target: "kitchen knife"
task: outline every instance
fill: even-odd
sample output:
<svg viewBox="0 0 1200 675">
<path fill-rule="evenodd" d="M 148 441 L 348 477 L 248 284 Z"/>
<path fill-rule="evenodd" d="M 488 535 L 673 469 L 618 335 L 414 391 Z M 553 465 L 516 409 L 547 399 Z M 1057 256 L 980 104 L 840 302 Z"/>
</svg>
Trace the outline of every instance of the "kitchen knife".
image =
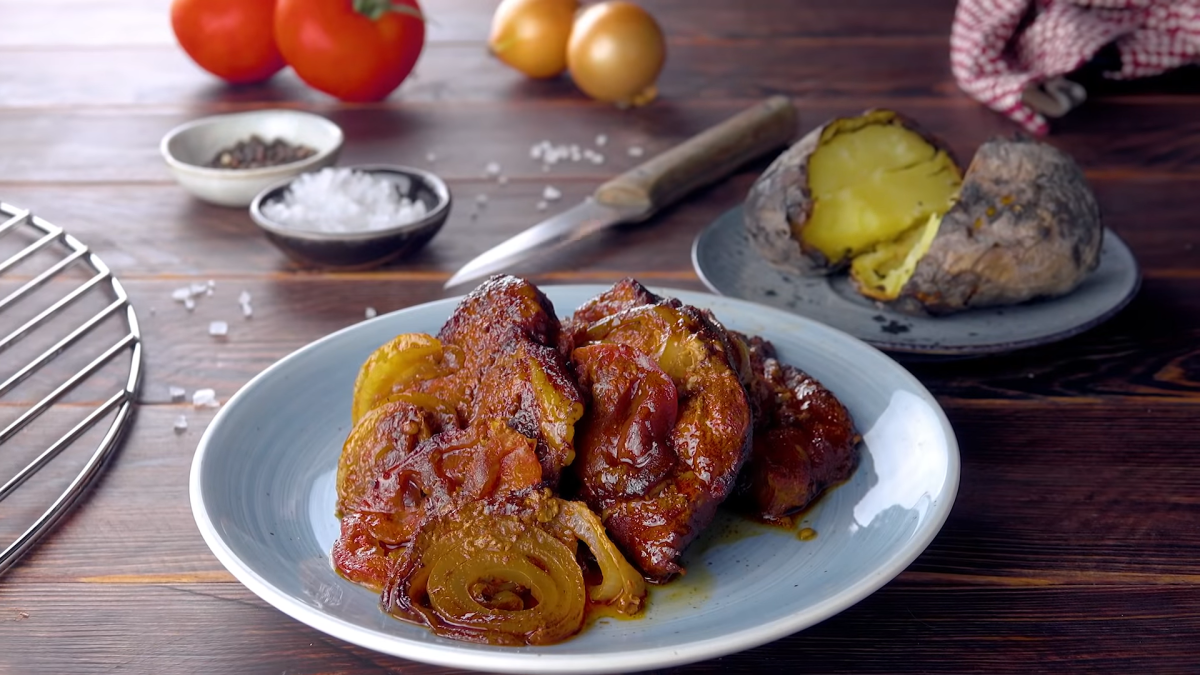
<svg viewBox="0 0 1200 675">
<path fill-rule="evenodd" d="M 796 131 L 796 111 L 788 98 L 776 95 L 699 134 L 600 186 L 583 202 L 516 235 L 468 262 L 445 283 L 446 288 L 502 271 L 514 264 L 534 255 L 542 255 L 618 224 L 642 221 L 697 188 L 726 176 L 739 166 L 771 149 L 787 144 Z"/>
</svg>

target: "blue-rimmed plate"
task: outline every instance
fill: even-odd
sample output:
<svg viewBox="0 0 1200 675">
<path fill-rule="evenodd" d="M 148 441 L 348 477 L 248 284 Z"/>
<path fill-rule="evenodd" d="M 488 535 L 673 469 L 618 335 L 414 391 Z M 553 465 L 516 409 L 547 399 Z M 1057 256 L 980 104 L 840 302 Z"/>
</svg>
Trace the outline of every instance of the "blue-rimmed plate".
<svg viewBox="0 0 1200 675">
<path fill-rule="evenodd" d="M 688 575 L 652 592 L 645 617 L 631 621 L 602 620 L 563 644 L 532 648 L 491 647 L 448 640 L 383 614 L 377 594 L 342 579 L 332 567 L 328 553 L 339 529 L 334 510 L 334 475 L 342 443 L 349 430 L 351 392 L 360 364 L 380 345 L 402 332 L 437 332 L 458 301 L 440 301 L 391 313 L 332 334 L 284 358 L 252 380 L 228 401 L 202 436 L 192 467 L 190 487 L 194 517 L 207 544 L 234 576 L 265 601 L 299 621 L 348 642 L 402 658 L 454 667 L 514 673 L 611 673 L 666 667 L 721 656 L 779 639 L 828 618 L 868 596 L 906 568 L 934 538 L 950 512 L 960 476 L 956 437 L 937 403 L 917 380 L 890 358 L 851 336 L 793 314 L 735 299 L 699 293 L 657 289 L 697 306 L 710 308 L 728 327 L 772 339 L 781 357 L 819 379 L 846 404 L 864 437 L 862 464 L 851 479 L 828 494 L 807 513 L 803 525 L 818 535 L 803 541 L 795 532 L 755 525 L 726 514 L 685 553 Z M 599 286 L 544 287 L 561 315 L 605 289 Z"/>
<path fill-rule="evenodd" d="M 1135 296 L 1140 284 L 1140 268 L 1127 245 L 1113 231 L 1105 229 L 1099 265 L 1076 289 L 1066 296 L 1005 307 L 977 309 L 941 317 L 917 317 L 898 313 L 859 294 L 846 274 L 814 277 L 791 275 L 770 266 L 753 248 L 744 229 L 742 207 L 728 211 L 702 231 L 693 242 L 693 266 L 705 285 L 716 293 L 776 307 L 823 322 L 888 352 L 931 358 L 981 356 L 1052 343 L 1079 334 L 1113 317 Z"/>
</svg>

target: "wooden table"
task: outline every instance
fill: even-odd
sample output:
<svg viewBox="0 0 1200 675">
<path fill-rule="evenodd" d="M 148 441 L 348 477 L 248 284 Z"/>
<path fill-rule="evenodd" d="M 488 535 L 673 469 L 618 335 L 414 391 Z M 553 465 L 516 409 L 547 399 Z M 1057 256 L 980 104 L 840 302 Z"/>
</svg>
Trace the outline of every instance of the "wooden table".
<svg viewBox="0 0 1200 675">
<path fill-rule="evenodd" d="M 448 296 L 441 284 L 460 264 L 541 218 L 535 206 L 546 184 L 562 190 L 561 209 L 634 160 L 624 150 L 634 144 L 656 153 L 772 93 L 789 94 L 800 110 L 802 132 L 835 114 L 892 106 L 918 119 L 966 158 L 983 139 L 1015 127 L 960 93 L 949 74 L 947 42 L 953 2 L 643 0 L 669 34 L 670 52 L 657 103 L 625 112 L 584 99 L 567 80 L 529 81 L 490 58 L 483 47 L 494 1 L 430 0 L 430 38 L 414 76 L 384 104 L 345 106 L 306 88 L 289 70 L 263 86 L 228 88 L 194 66 L 173 42 L 165 0 L 0 0 L 0 199 L 40 213 L 90 245 L 124 282 L 143 323 L 146 371 L 134 426 L 109 471 L 70 519 L 0 580 L 0 673 L 429 673 L 450 671 L 386 657 L 323 635 L 269 607 L 229 575 L 207 549 L 191 519 L 187 476 L 197 441 L 215 411 L 171 401 L 168 387 L 213 388 L 222 401 L 282 355 L 362 319 L 368 306 L 385 312 Z M 957 431 L 962 453 L 962 489 L 944 530 L 908 570 L 869 598 L 813 628 L 768 645 L 675 672 L 1200 671 L 1200 221 L 1200 98 L 1195 70 L 1165 80 L 1102 86 L 1048 138 L 1080 161 L 1099 199 L 1106 223 L 1131 246 L 1145 281 L 1134 302 L 1110 322 L 1058 344 L 985 359 L 907 365 L 936 396 Z M 198 203 L 171 180 L 158 154 L 157 142 L 172 126 L 207 114 L 272 106 L 296 107 L 328 115 L 347 132 L 343 164 L 404 163 L 431 168 L 448 179 L 458 203 L 444 231 L 418 256 L 378 271 L 341 274 L 299 269 L 257 233 L 246 212 Z M 658 285 L 702 290 L 689 258 L 690 244 L 701 227 L 741 201 L 765 159 L 637 227 L 518 270 L 537 282 L 610 282 L 629 274 Z M 611 139 L 606 165 L 558 165 L 548 174 L 528 156 L 534 142 L 587 143 L 601 132 Z M 170 295 L 180 285 L 213 279 L 216 292 L 189 314 Z M 231 323 L 228 339 L 213 340 L 206 326 L 218 318 Z M 256 313 L 241 319 L 235 298 L 249 290 Z M 502 165 L 507 186 L 483 176 L 489 161 Z M 180 414 L 190 421 L 185 434 L 172 430 Z M 8 416 L 22 401 L 2 400 Z"/>
</svg>

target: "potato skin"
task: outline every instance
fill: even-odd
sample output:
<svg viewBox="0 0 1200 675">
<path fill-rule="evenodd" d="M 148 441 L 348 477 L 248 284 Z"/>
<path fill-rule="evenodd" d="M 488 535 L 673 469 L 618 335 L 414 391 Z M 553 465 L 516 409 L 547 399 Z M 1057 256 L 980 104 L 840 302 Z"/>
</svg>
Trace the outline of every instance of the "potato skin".
<svg viewBox="0 0 1200 675">
<path fill-rule="evenodd" d="M 813 206 L 812 194 L 808 182 L 808 165 L 810 157 L 820 144 L 824 133 L 831 122 L 815 128 L 778 156 L 752 185 L 744 204 L 744 225 L 750 241 L 767 262 L 780 269 L 808 276 L 818 276 L 835 272 L 843 266 L 834 265 L 817 249 L 805 246 L 799 238 L 799 230 L 811 215 Z"/>
<path fill-rule="evenodd" d="M 891 307 L 905 313 L 921 315 L 943 315 L 972 308 L 1015 304 L 1036 298 L 1059 296 L 1072 291 L 1099 263 L 1103 232 L 1098 205 L 1079 166 L 1067 155 L 1053 147 L 1026 137 L 993 139 L 980 146 L 964 178 L 959 199 L 941 221 L 937 235 Z"/>
<path fill-rule="evenodd" d="M 866 126 L 896 124 L 915 133 L 934 147 L 945 152 L 957 166 L 954 154 L 946 144 L 920 127 L 915 121 L 895 111 L 883 109 L 870 109 L 855 117 L 835 118 L 815 128 L 777 157 L 752 186 L 744 203 L 744 227 L 752 244 L 765 260 L 779 269 L 805 276 L 827 275 L 841 271 L 849 265 L 850 258 L 832 262 L 820 251 L 802 241 L 800 233 L 812 215 L 813 199 L 808 180 L 810 156 L 822 145 L 841 133 L 855 131 Z"/>
</svg>

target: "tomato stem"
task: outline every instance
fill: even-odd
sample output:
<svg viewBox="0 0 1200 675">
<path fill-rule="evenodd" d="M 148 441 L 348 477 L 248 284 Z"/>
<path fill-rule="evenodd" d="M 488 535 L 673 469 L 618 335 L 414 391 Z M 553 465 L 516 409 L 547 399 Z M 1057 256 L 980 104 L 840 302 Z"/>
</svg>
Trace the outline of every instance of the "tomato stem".
<svg viewBox="0 0 1200 675">
<path fill-rule="evenodd" d="M 352 6 L 355 11 L 374 21 L 380 18 L 389 11 L 414 17 L 424 21 L 425 17 L 421 11 L 415 7 L 390 0 L 352 0 Z"/>
</svg>

